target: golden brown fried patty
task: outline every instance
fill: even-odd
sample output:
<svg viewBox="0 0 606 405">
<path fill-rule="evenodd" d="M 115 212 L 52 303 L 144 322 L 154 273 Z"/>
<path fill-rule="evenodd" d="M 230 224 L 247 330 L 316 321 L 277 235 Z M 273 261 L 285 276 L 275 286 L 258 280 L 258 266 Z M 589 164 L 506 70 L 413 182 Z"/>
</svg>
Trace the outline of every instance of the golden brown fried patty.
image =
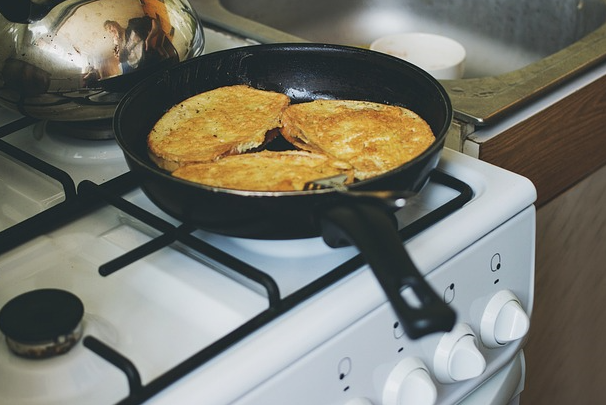
<svg viewBox="0 0 606 405">
<path fill-rule="evenodd" d="M 233 85 L 219 88 L 199 94 L 183 101 L 169 110 L 156 124 L 148 136 L 148 148 L 150 157 L 162 168 L 171 171 L 182 165 L 197 162 L 209 162 L 224 156 L 242 153 L 262 146 L 268 139 L 268 134 L 279 126 L 282 113 L 291 101 L 285 94 L 255 89 L 244 85 Z"/>
<path fill-rule="evenodd" d="M 349 181 L 353 180 L 353 172 L 349 164 L 334 159 L 323 154 L 292 150 L 279 152 L 267 151 L 228 156 L 212 162 L 186 165 L 175 170 L 172 174 L 177 177 L 205 185 L 224 188 L 260 191 L 284 191 L 303 190 L 305 183 L 317 179 L 340 174 L 348 174 Z"/>
<path fill-rule="evenodd" d="M 434 142 L 435 138 L 429 125 L 415 113 L 405 108 L 370 102 L 346 100 L 317 100 L 312 102 L 291 105 L 283 112 L 281 133 L 291 143 L 304 150 L 325 153 L 351 164 L 354 168 L 356 178 L 360 180 L 369 178 L 400 166 L 418 156 Z"/>
</svg>

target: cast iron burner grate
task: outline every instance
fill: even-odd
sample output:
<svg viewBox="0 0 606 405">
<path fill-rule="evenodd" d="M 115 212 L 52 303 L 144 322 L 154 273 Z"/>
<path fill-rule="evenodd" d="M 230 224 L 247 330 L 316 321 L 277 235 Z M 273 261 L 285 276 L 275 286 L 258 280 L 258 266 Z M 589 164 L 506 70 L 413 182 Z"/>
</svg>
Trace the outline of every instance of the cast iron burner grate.
<svg viewBox="0 0 606 405">
<path fill-rule="evenodd" d="M 282 297 L 276 281 L 266 273 L 222 251 L 193 235 L 196 229 L 185 224 L 175 226 L 125 200 L 112 191 L 115 182 L 130 179 L 132 174 L 126 174 L 101 186 L 84 180 L 78 187 L 78 195 L 81 199 L 96 202 L 104 201 L 161 232 L 159 236 L 113 260 L 100 266 L 99 275 L 107 277 L 118 271 L 127 271 L 126 266 L 174 243 L 182 244 L 215 262 L 262 286 L 267 293 L 268 309 L 255 316 L 234 330 L 145 385 L 141 385 L 141 381 L 135 365 L 128 359 L 94 337 L 88 336 L 84 338 L 85 346 L 124 372 L 128 379 L 130 388 L 130 395 L 118 404 L 140 404 L 157 394 L 197 368 L 214 358 L 259 329 L 365 265 L 365 260 L 360 254 L 341 264 L 288 296 Z M 438 170 L 434 170 L 430 176 L 430 181 L 447 187 L 459 193 L 455 197 L 401 229 L 398 233 L 403 241 L 409 239 L 459 209 L 473 197 L 473 191 L 468 184 Z"/>
<path fill-rule="evenodd" d="M 118 404 L 141 404 L 205 363 L 214 358 L 259 329 L 338 281 L 366 265 L 362 255 L 358 255 L 334 268 L 315 280 L 285 297 L 281 296 L 277 282 L 269 275 L 217 248 L 193 235 L 196 229 L 186 224 L 176 226 L 129 202 L 121 196 L 136 188 L 138 184 L 133 173 L 126 173 L 100 185 L 85 180 L 78 184 L 77 191 L 73 191 L 73 180 L 59 170 L 20 151 L 0 139 L 0 150 L 21 159 L 38 170 L 48 170 L 63 179 L 66 190 L 66 200 L 27 220 L 0 232 L 0 254 L 84 216 L 101 206 L 112 206 L 156 229 L 161 234 L 138 247 L 100 266 L 99 271 L 100 276 L 107 277 L 118 271 L 127 271 L 126 266 L 172 244 L 180 244 L 261 286 L 267 292 L 268 308 L 237 328 L 145 385 L 141 381 L 136 365 L 123 355 L 93 336 L 86 336 L 83 340 L 84 346 L 121 370 L 128 379 L 130 394 Z M 434 170 L 430 176 L 430 181 L 447 187 L 459 193 L 455 197 L 401 229 L 398 234 L 404 242 L 457 210 L 472 199 L 473 191 L 468 184 L 438 170 Z M 0 126 L 0 137 L 8 129 Z"/>
<path fill-rule="evenodd" d="M 285 297 L 281 296 L 277 282 L 267 274 L 215 247 L 193 235 L 196 229 L 186 224 L 175 226 L 123 198 L 124 194 L 137 186 L 134 174 L 127 173 L 100 185 L 85 180 L 79 184 L 76 196 L 70 200 L 69 209 L 53 207 L 45 212 L 54 213 L 46 217 L 52 224 L 45 224 L 44 229 L 56 229 L 73 221 L 102 206 L 112 206 L 156 229 L 161 234 L 142 245 L 100 266 L 99 271 L 100 276 L 107 277 L 118 271 L 128 271 L 125 267 L 174 243 L 182 244 L 210 260 L 220 264 L 259 285 L 267 292 L 268 308 L 229 333 L 145 385 L 141 385 L 141 379 L 135 364 L 114 349 L 92 336 L 86 336 L 83 340 L 84 346 L 121 370 L 127 378 L 131 394 L 117 404 L 141 404 L 243 339 L 328 287 L 362 267 L 366 263 L 360 254 L 332 269 L 324 275 Z M 459 193 L 454 198 L 406 226 L 398 232 L 403 241 L 409 239 L 459 209 L 473 197 L 473 191 L 468 184 L 438 170 L 434 170 L 430 176 L 430 181 L 447 187 Z M 40 235 L 39 218 L 32 217 L 28 235 L 18 235 L 19 243 L 23 243 Z M 12 227 L 0 234 L 0 241 L 3 233 L 11 237 Z M 0 253 L 5 250 L 1 243 Z"/>
<path fill-rule="evenodd" d="M 23 243 L 34 235 L 41 235 L 53 229 L 57 217 L 62 217 L 72 210 L 76 197 L 76 185 L 68 173 L 20 149 L 1 139 L 5 136 L 36 123 L 38 120 L 28 117 L 24 117 L 0 127 L 0 151 L 29 166 L 42 174 L 59 182 L 63 189 L 64 201 L 34 216 L 16 224 L 9 228 L 0 232 L 0 254 L 9 250 Z"/>
</svg>

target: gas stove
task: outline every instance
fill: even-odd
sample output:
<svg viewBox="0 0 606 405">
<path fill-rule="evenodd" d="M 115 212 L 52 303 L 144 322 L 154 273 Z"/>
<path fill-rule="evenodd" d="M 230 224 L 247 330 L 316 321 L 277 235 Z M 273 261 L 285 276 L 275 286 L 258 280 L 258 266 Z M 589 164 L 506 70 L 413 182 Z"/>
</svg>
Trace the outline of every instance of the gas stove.
<svg viewBox="0 0 606 405">
<path fill-rule="evenodd" d="M 532 310 L 534 270 L 535 189 L 527 179 L 446 148 L 427 186 L 396 213 L 402 240 L 421 273 L 458 315 L 454 330 L 411 340 L 406 335 L 372 272 L 354 247 L 331 249 L 319 238 L 283 241 L 252 240 L 216 235 L 179 223 L 149 201 L 127 168 L 120 149 L 113 140 L 83 140 L 48 129 L 49 124 L 0 109 L 0 309 L 0 321 L 11 324 L 0 344 L 0 396 L 12 404 L 136 404 L 140 403 L 269 404 L 513 404 L 523 388 L 524 371 L 523 348 Z M 44 319 L 26 327 L 41 335 L 19 342 L 26 321 L 14 320 L 10 308 L 38 293 L 40 301 L 26 303 L 24 308 L 43 308 Z M 206 30 L 211 46 L 225 40 L 225 35 Z"/>
</svg>

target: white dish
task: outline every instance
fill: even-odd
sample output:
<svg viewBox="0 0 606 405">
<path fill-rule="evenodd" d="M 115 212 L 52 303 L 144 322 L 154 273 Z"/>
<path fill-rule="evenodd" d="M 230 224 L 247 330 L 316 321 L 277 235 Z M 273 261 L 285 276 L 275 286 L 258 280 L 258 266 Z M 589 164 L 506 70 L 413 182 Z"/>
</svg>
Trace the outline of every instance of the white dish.
<svg viewBox="0 0 606 405">
<path fill-rule="evenodd" d="M 465 48 L 458 42 L 450 38 L 434 34 L 415 32 L 401 33 L 385 36 L 376 40 L 371 44 L 370 49 L 398 57 L 418 66 L 428 72 L 437 79 L 459 79 L 463 76 L 466 53 Z"/>
</svg>

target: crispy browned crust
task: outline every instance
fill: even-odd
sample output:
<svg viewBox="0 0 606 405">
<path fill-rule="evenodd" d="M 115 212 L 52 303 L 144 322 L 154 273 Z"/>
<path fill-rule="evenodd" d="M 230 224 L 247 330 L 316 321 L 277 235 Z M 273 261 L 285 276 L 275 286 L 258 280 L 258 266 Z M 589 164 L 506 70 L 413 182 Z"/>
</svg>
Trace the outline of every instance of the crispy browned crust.
<svg viewBox="0 0 606 405">
<path fill-rule="evenodd" d="M 323 154 L 292 150 L 290 151 L 266 151 L 228 156 L 213 162 L 192 164 L 180 167 L 171 174 L 176 177 L 210 186 L 233 189 L 259 191 L 286 191 L 303 190 L 305 183 L 322 178 L 345 173 L 349 176 L 348 181 L 353 181 L 353 172 L 350 165 Z"/>
<path fill-rule="evenodd" d="M 340 100 L 317 100 L 312 102 L 291 105 L 283 112 L 281 133 L 290 142 L 300 149 L 325 153 L 351 164 L 354 168 L 356 178 L 362 180 L 375 176 L 400 166 L 413 159 L 427 149 L 436 140 L 430 127 L 422 118 L 410 110 L 400 107 L 362 101 Z"/>
<path fill-rule="evenodd" d="M 196 162 L 208 162 L 229 155 L 243 153 L 260 147 L 268 141 L 268 134 L 276 134 L 271 131 L 280 126 L 281 115 L 290 102 L 289 96 L 279 93 L 255 89 L 244 85 L 235 85 L 223 87 L 202 93 L 185 100 L 172 108 L 157 122 L 148 136 L 147 142 L 150 158 L 161 168 L 172 171 L 181 166 Z"/>
</svg>

